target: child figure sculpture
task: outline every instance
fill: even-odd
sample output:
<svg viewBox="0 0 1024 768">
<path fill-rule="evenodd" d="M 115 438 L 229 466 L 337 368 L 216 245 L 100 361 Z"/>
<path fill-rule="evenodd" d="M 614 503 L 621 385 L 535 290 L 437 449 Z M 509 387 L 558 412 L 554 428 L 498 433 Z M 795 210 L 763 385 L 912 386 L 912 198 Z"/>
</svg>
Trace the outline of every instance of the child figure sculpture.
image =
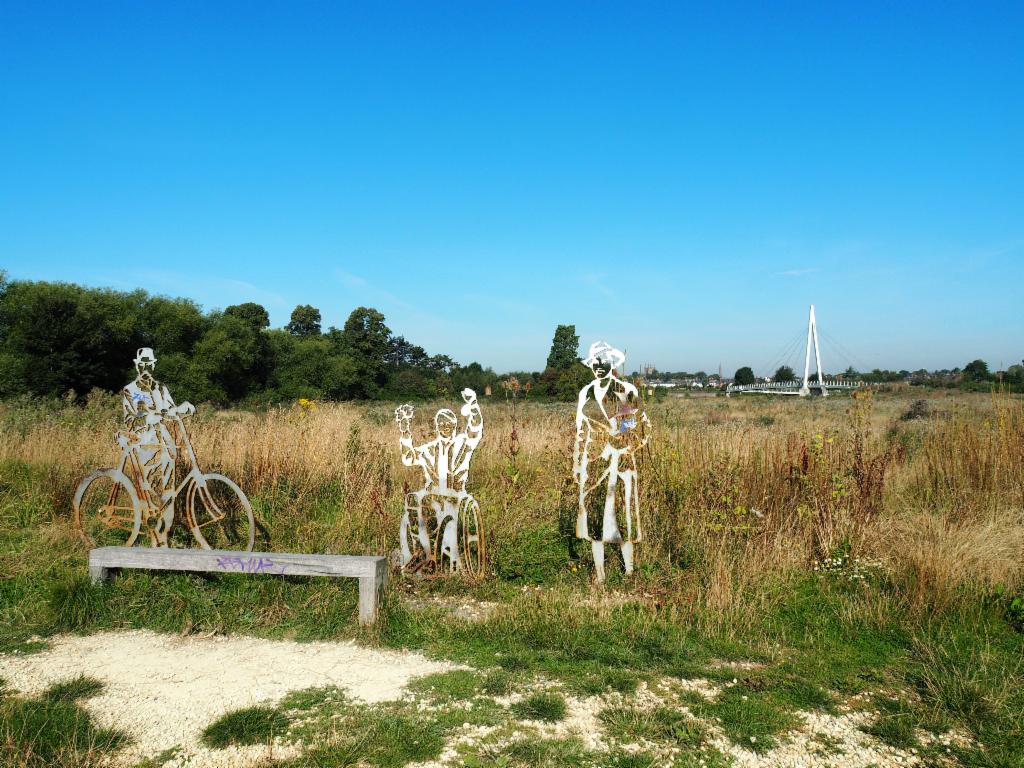
<svg viewBox="0 0 1024 768">
<path fill-rule="evenodd" d="M 400 433 L 401 458 L 405 466 L 419 466 L 424 474 L 424 486 L 419 490 L 407 494 L 400 532 L 402 566 L 411 571 L 426 567 L 456 571 L 463 570 L 477 576 L 481 571 L 484 557 L 484 541 L 477 502 L 466 490 L 471 458 L 482 437 L 483 419 L 475 391 L 467 388 L 461 392 L 464 402 L 460 413 L 466 420 L 465 430 L 459 431 L 459 418 L 449 409 L 440 409 L 434 418 L 436 438 L 419 446 L 414 445 L 411 426 L 415 408 L 405 403 L 394 412 Z"/>
<path fill-rule="evenodd" d="M 638 409 L 639 394 L 637 388 L 616 375 L 615 369 L 624 362 L 624 354 L 601 340 L 591 345 L 587 359 L 583 361 L 593 372 L 595 378 L 580 391 L 577 405 L 573 473 L 578 486 L 578 515 L 576 529 L 577 538 L 591 540 L 596 580 L 604 582 L 604 545 L 608 543 L 620 544 L 626 573 L 633 571 L 633 544 L 642 540 L 636 454 L 648 441 L 650 423 L 646 414 Z"/>
</svg>

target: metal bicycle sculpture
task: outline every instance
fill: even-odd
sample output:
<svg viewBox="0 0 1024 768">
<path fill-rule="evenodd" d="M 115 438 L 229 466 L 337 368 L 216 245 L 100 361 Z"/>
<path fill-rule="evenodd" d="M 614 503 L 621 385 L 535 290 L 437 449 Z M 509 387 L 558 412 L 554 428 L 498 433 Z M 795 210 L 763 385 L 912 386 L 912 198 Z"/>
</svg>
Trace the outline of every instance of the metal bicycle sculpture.
<svg viewBox="0 0 1024 768">
<path fill-rule="evenodd" d="M 201 548 L 252 551 L 255 540 L 256 525 L 250 502 L 235 482 L 222 474 L 202 472 L 182 418 L 194 414 L 196 408 L 186 401 L 176 406 L 167 388 L 152 377 L 156 361 L 152 348 L 139 348 L 134 363 L 139 376 L 122 390 L 123 428 L 115 434 L 122 451 L 119 467 L 95 470 L 81 481 L 73 500 L 74 522 L 82 538 L 91 546 L 119 545 L 132 547 L 143 534 L 151 546 L 168 547 L 178 513 L 175 503 L 179 496 L 184 498 L 183 521 Z M 183 450 L 189 469 L 179 484 L 174 481 L 180 446 Z"/>
<path fill-rule="evenodd" d="M 642 540 L 639 503 L 640 499 L 636 455 L 648 442 L 650 422 L 645 412 L 639 410 L 639 394 L 636 387 L 618 377 L 614 371 L 625 361 L 625 354 L 602 341 L 592 344 L 584 364 L 591 368 L 595 378 L 579 392 L 576 417 L 576 434 L 573 459 L 573 474 L 578 486 L 578 511 L 576 537 L 591 541 L 597 582 L 604 582 L 604 548 L 607 543 L 620 544 L 626 574 L 633 571 L 633 544 Z"/>
<path fill-rule="evenodd" d="M 449 409 L 439 409 L 434 419 L 437 438 L 419 446 L 414 446 L 411 425 L 415 410 L 411 405 L 401 405 L 395 413 L 400 433 L 401 458 L 405 466 L 419 466 L 424 472 L 425 484 L 420 490 L 406 494 L 400 534 L 402 568 L 409 571 L 463 572 L 476 577 L 483 573 L 485 558 L 485 539 L 478 503 L 466 489 L 471 458 L 482 437 L 483 419 L 475 391 L 467 388 L 461 393 L 465 402 L 460 413 L 466 420 L 466 430 L 459 432 L 459 418 Z"/>
</svg>

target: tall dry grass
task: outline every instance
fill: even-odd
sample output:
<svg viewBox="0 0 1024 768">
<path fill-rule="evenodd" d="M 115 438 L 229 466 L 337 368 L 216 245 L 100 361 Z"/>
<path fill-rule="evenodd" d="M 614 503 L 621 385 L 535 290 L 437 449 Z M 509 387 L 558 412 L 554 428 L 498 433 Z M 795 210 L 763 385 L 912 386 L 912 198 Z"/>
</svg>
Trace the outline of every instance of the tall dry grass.
<svg viewBox="0 0 1024 768">
<path fill-rule="evenodd" d="M 646 540 L 638 552 L 652 590 L 726 621 L 742 621 L 744 612 L 765 610 L 763 585 L 840 548 L 880 559 L 907 583 L 906 600 L 914 606 L 946 601 L 998 586 L 1019 590 L 1024 580 L 1024 405 L 1019 397 L 938 393 L 929 396 L 930 417 L 903 421 L 914 397 L 897 394 L 807 400 L 756 398 L 673 398 L 647 404 L 656 431 L 641 460 L 642 502 Z M 395 546 L 404 489 L 422 482 L 417 471 L 400 466 L 392 405 L 375 403 L 283 407 L 259 413 L 202 410 L 189 426 L 202 465 L 234 476 L 255 501 L 278 549 L 386 552 Z M 471 470 L 470 488 L 480 502 L 493 542 L 512 541 L 525 530 L 541 527 L 565 531 L 574 514 L 570 469 L 573 420 L 572 406 L 520 402 L 514 424 L 504 399 L 484 401 L 485 435 Z M 48 467 L 56 487 L 55 506 L 66 505 L 77 478 L 91 468 L 115 464 L 116 399 L 98 394 L 84 407 L 24 401 L 0 405 L 0 459 Z M 416 440 L 430 440 L 435 404 L 418 408 Z"/>
</svg>

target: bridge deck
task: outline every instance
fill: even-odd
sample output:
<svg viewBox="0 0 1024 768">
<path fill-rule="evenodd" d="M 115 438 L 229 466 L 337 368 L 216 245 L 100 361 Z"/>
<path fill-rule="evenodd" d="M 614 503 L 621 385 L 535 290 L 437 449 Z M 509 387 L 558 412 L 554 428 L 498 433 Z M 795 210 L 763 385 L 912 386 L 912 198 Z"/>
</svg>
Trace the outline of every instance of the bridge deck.
<svg viewBox="0 0 1024 768">
<path fill-rule="evenodd" d="M 809 382 L 805 391 L 801 382 L 772 382 L 747 385 L 729 385 L 726 390 L 727 394 L 748 392 L 757 393 L 792 395 L 806 394 L 806 390 L 829 390 L 856 389 L 861 387 L 865 384 L 861 381 L 825 380 L 824 384 L 817 382 Z"/>
</svg>

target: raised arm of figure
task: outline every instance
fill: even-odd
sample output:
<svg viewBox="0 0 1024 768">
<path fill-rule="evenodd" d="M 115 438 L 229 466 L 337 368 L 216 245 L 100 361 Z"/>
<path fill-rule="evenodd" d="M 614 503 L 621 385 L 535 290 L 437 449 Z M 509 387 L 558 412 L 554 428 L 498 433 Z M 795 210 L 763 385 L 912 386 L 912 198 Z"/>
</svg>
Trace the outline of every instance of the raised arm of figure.
<svg viewBox="0 0 1024 768">
<path fill-rule="evenodd" d="M 465 402 L 460 411 L 463 417 L 467 418 L 466 431 L 466 446 L 469 451 L 474 450 L 482 438 L 483 428 L 483 421 L 482 412 L 477 400 L 477 396 L 474 390 L 466 388 L 461 393 Z"/>
<path fill-rule="evenodd" d="M 413 444 L 413 439 L 411 427 L 411 423 L 414 413 L 414 407 L 408 404 L 404 404 L 396 409 L 395 416 L 400 432 L 400 452 L 403 465 L 408 466 L 413 466 L 416 464 L 417 454 Z"/>
<path fill-rule="evenodd" d="M 641 437 L 640 442 L 632 449 L 635 451 L 640 449 L 647 445 L 651 436 L 651 423 L 645 411 L 641 411 L 638 420 L 641 425 L 640 431 Z"/>
</svg>

